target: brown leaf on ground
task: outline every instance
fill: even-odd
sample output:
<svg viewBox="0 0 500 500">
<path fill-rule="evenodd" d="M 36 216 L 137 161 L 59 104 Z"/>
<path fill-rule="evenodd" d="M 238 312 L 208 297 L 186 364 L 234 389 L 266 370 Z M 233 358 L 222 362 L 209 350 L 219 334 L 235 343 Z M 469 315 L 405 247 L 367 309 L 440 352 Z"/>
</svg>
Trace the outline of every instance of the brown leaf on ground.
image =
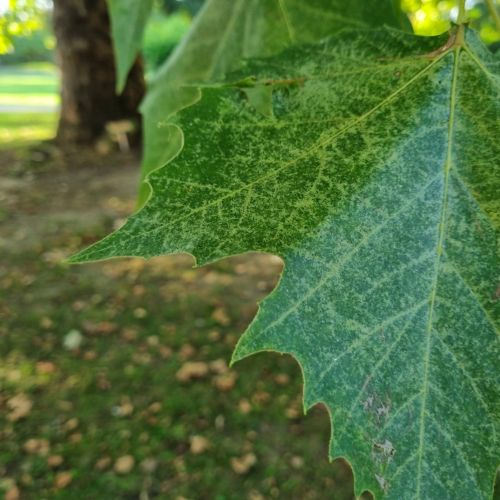
<svg viewBox="0 0 500 500">
<path fill-rule="evenodd" d="M 223 326 L 228 326 L 231 322 L 231 320 L 228 314 L 225 309 L 221 307 L 217 307 L 213 312 L 211 316 L 212 316 L 212 319 L 218 323 Z"/>
<path fill-rule="evenodd" d="M 131 415 L 134 411 L 134 406 L 131 402 L 129 397 L 123 397 L 120 402 L 120 404 L 114 407 L 113 406 L 112 413 L 113 415 L 119 417 L 127 417 Z"/>
<path fill-rule="evenodd" d="M 257 405 L 268 403 L 272 398 L 271 399 L 271 394 L 265 391 L 256 391 L 252 396 L 252 402 Z"/>
<path fill-rule="evenodd" d="M 202 454 L 210 448 L 211 444 L 209 440 L 203 436 L 195 435 L 190 438 L 190 452 L 195 455 Z"/>
<path fill-rule="evenodd" d="M 64 471 L 66 472 L 61 472 L 56 475 L 54 482 L 54 487 L 58 489 L 63 489 L 67 487 L 72 481 L 72 473 L 69 471 Z"/>
<path fill-rule="evenodd" d="M 244 398 L 239 401 L 238 406 L 239 411 L 243 414 L 246 415 L 252 410 L 252 406 L 250 402 L 246 399 Z"/>
<path fill-rule="evenodd" d="M 107 335 L 117 330 L 118 325 L 109 321 L 103 321 L 96 323 L 89 321 L 84 321 L 82 325 L 85 332 L 91 335 Z"/>
<path fill-rule="evenodd" d="M 213 330 L 208 333 L 208 339 L 213 342 L 220 340 L 221 337 L 221 333 L 217 330 Z"/>
<path fill-rule="evenodd" d="M 132 328 L 124 328 L 122 331 L 121 335 L 124 340 L 128 342 L 131 342 L 136 340 L 138 336 L 138 332 L 136 329 Z"/>
<path fill-rule="evenodd" d="M 54 363 L 49 361 L 41 361 L 36 363 L 36 369 L 38 373 L 43 374 L 51 374 L 55 372 L 56 371 L 56 367 Z"/>
<path fill-rule="evenodd" d="M 159 402 L 154 402 L 149 405 L 148 410 L 151 413 L 155 414 L 160 412 L 162 408 L 162 404 Z"/>
<path fill-rule="evenodd" d="M 66 432 L 70 432 L 78 428 L 79 424 L 79 420 L 76 418 L 72 418 L 68 420 L 67 420 L 64 425 L 64 429 Z"/>
<path fill-rule="evenodd" d="M 304 460 L 302 457 L 298 456 L 293 456 L 290 461 L 291 466 L 296 469 L 301 469 L 304 465 Z"/>
<path fill-rule="evenodd" d="M 47 439 L 43 439 L 31 438 L 26 441 L 23 446 L 24 451 L 29 454 L 47 456 L 50 450 L 50 444 Z"/>
<path fill-rule="evenodd" d="M 75 433 L 73 433 L 68 436 L 68 441 L 73 444 L 79 443 L 81 442 L 83 438 L 83 434 L 79 432 Z"/>
<path fill-rule="evenodd" d="M 146 458 L 141 462 L 140 466 L 141 470 L 147 474 L 152 474 L 156 469 L 158 465 L 158 461 L 156 459 L 152 458 Z"/>
<path fill-rule="evenodd" d="M 237 377 L 234 372 L 230 372 L 225 374 L 216 376 L 214 379 L 214 384 L 219 391 L 223 392 L 227 392 L 233 389 L 235 385 Z"/>
<path fill-rule="evenodd" d="M 21 393 L 11 398 L 7 402 L 7 407 L 10 411 L 7 415 L 7 419 L 12 422 L 16 422 L 28 416 L 31 411 L 33 403 L 25 394 Z"/>
<path fill-rule="evenodd" d="M 286 374 L 282 373 L 275 375 L 275 380 L 278 385 L 287 385 L 290 381 L 290 377 Z"/>
<path fill-rule="evenodd" d="M 209 372 L 209 367 L 207 363 L 203 362 L 187 362 L 182 365 L 182 367 L 177 371 L 176 376 L 177 380 L 183 382 L 187 382 L 195 379 L 199 379 L 205 377 Z"/>
<path fill-rule="evenodd" d="M 180 358 L 184 361 L 185 361 L 190 358 L 195 354 L 196 350 L 191 344 L 185 344 L 181 346 L 179 353 Z"/>
<path fill-rule="evenodd" d="M 235 457 L 231 458 L 231 466 L 235 473 L 242 475 L 248 473 L 251 468 L 257 463 L 257 459 L 254 453 L 248 453 L 240 457 Z"/>
<path fill-rule="evenodd" d="M 87 361 L 92 361 L 96 359 L 97 358 L 97 354 L 96 352 L 92 350 L 87 350 L 89 351 L 85 351 L 83 355 L 83 359 Z"/>
<path fill-rule="evenodd" d="M 209 363 L 210 369 L 213 372 L 220 375 L 228 372 L 229 368 L 225 360 L 221 358 L 213 361 Z"/>
<path fill-rule="evenodd" d="M 106 456 L 101 458 L 95 463 L 94 468 L 97 470 L 102 471 L 110 467 L 112 461 L 110 457 Z"/>
<path fill-rule="evenodd" d="M 118 458 L 115 462 L 114 467 L 114 471 L 118 474 L 123 475 L 127 474 L 131 472 L 135 464 L 135 460 L 133 456 L 129 455 L 125 455 Z"/>
<path fill-rule="evenodd" d="M 19 489 L 17 485 L 13 485 L 6 491 L 5 496 L 5 500 L 18 500 L 21 498 L 21 494 Z"/>
<path fill-rule="evenodd" d="M 265 498 L 261 493 L 256 490 L 251 490 L 248 495 L 248 500 L 265 500 Z"/>
<path fill-rule="evenodd" d="M 160 345 L 158 348 L 158 351 L 160 355 L 163 359 L 168 359 L 172 356 L 173 352 L 171 348 L 167 346 Z"/>
<path fill-rule="evenodd" d="M 297 408 L 295 406 L 291 406 L 285 409 L 285 416 L 289 419 L 297 419 L 301 417 L 302 415 L 301 411 Z"/>
<path fill-rule="evenodd" d="M 56 468 L 60 466 L 63 462 L 63 457 L 60 455 L 51 455 L 47 457 L 47 465 L 51 468 Z"/>
</svg>

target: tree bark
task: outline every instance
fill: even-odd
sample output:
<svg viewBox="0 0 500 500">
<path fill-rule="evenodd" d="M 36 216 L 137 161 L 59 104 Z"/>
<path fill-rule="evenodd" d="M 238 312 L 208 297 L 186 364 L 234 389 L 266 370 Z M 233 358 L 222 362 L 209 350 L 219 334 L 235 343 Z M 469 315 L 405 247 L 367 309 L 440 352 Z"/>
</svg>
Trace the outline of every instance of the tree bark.
<svg viewBox="0 0 500 500">
<path fill-rule="evenodd" d="M 54 0 L 54 28 L 57 41 L 57 52 L 62 75 L 61 90 L 61 112 L 56 141 L 63 146 L 92 145 L 103 133 L 108 122 L 126 119 L 133 119 L 139 128 L 140 122 L 138 108 L 145 91 L 142 62 L 138 59 L 130 73 L 126 88 L 120 96 L 116 95 L 116 76 L 110 28 L 110 20 L 105 0 Z"/>
</svg>

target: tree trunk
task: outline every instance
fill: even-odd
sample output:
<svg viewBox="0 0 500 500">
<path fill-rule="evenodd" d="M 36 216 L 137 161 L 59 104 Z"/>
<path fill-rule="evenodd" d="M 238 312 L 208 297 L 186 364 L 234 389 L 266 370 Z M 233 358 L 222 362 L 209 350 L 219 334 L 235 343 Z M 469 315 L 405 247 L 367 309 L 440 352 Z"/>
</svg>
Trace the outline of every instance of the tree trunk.
<svg viewBox="0 0 500 500">
<path fill-rule="evenodd" d="M 110 32 L 110 21 L 105 0 L 54 0 L 54 28 L 57 41 L 57 49 L 62 78 L 61 94 L 62 104 L 57 139 L 62 146 L 91 145 L 102 135 L 108 122 L 131 118 L 139 126 L 138 106 L 144 94 L 144 82 L 142 62 L 138 60 L 131 71 L 126 88 L 120 96 L 115 95 L 116 76 L 112 42 Z"/>
</svg>

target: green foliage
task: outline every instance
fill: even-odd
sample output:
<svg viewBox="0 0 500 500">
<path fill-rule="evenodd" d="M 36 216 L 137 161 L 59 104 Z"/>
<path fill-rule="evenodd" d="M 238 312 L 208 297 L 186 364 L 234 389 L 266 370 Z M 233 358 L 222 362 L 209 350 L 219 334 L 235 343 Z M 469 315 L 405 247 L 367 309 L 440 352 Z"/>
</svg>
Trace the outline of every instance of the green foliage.
<svg viewBox="0 0 500 500">
<path fill-rule="evenodd" d="M 153 0 L 142 0 L 138 2 L 137 0 L 107 0 L 111 16 L 112 34 L 114 43 L 117 73 L 117 91 L 120 92 L 124 89 L 128 74 L 141 47 L 145 27 L 153 6 Z"/>
<path fill-rule="evenodd" d="M 54 45 L 54 38 L 48 28 L 49 22 L 47 9 L 44 3 L 37 0 L 9 0 L 6 12 L 0 12 L 0 58 L 2 62 L 11 63 L 15 62 L 46 61 L 51 59 Z"/>
<path fill-rule="evenodd" d="M 167 16 L 161 13 L 154 13 L 148 23 L 145 30 L 142 51 L 148 72 L 154 72 L 165 62 L 185 34 L 188 30 L 191 23 L 191 17 L 184 11 L 179 11 Z"/>
<path fill-rule="evenodd" d="M 191 85 L 221 77 L 228 71 L 237 69 L 244 58 L 275 54 L 291 44 L 316 41 L 347 26 L 377 25 L 385 23 L 397 26 L 406 26 L 405 19 L 396 13 L 392 0 L 357 0 L 347 3 L 343 0 L 316 0 L 309 2 L 298 0 L 281 0 L 277 2 L 258 0 L 251 2 L 243 0 L 209 0 L 201 11 L 187 37 L 153 79 L 143 105 L 145 148 L 142 170 L 143 179 L 152 171 L 164 165 L 180 151 L 182 142 L 181 134 L 165 135 L 163 128 L 168 116 L 197 101 L 200 96 L 199 89 Z M 144 182 L 141 187 L 140 202 L 145 201 L 149 195 L 149 187 Z"/>
<path fill-rule="evenodd" d="M 458 8 L 458 0 L 401 0 L 403 10 L 409 14 L 415 33 L 428 36 L 440 34 L 446 31 L 450 28 L 452 22 L 456 21 L 456 17 Z M 495 23 L 495 17 L 491 11 L 498 4 L 498 0 L 476 0 L 467 14 L 472 27 L 478 30 L 482 38 L 486 43 L 490 44 L 500 40 L 500 24 Z"/>
<path fill-rule="evenodd" d="M 235 349 L 234 362 L 261 350 L 290 353 L 299 361 L 304 377 L 304 408 L 323 402 L 330 411 L 333 429 L 329 455 L 345 457 L 354 466 L 357 496 L 366 489 L 386 498 L 471 498 L 490 498 L 498 457 L 499 413 L 498 268 L 499 189 L 500 64 L 472 31 L 462 25 L 445 37 L 418 37 L 393 28 L 367 27 L 397 21 L 388 2 L 386 13 L 365 1 L 351 3 L 349 12 L 340 10 L 344 2 L 230 2 L 215 0 L 207 4 L 191 32 L 155 81 L 144 106 L 146 125 L 146 170 L 154 170 L 148 178 L 153 193 L 145 206 L 118 231 L 73 258 L 73 263 L 123 256 L 151 256 L 183 252 L 192 254 L 199 266 L 230 255 L 253 251 L 267 252 L 282 256 L 286 267 L 279 286 L 261 306 L 258 315 Z M 338 33 L 321 43 L 309 44 L 329 33 Z M 260 56 L 243 63 L 244 56 Z"/>
</svg>

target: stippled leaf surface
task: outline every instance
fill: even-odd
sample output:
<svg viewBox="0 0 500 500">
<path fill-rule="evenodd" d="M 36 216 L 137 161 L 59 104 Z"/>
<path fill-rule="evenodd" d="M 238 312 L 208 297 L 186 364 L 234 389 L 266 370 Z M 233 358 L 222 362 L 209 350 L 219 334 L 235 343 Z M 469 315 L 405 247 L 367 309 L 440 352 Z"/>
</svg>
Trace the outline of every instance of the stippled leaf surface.
<svg viewBox="0 0 500 500">
<path fill-rule="evenodd" d="M 287 47 L 299 43 L 317 41 L 347 27 L 392 25 L 404 27 L 409 23 L 399 8 L 399 0 L 296 0 L 208 0 L 194 22 L 191 31 L 152 81 L 142 108 L 144 117 L 145 139 L 142 178 L 153 170 L 164 165 L 182 149 L 182 137 L 173 130 L 165 131 L 165 125 L 170 115 L 197 101 L 201 95 L 196 87 L 181 87 L 186 84 L 199 83 L 218 78 L 239 67 L 244 58 L 267 56 L 277 53 Z M 148 184 L 142 184 L 140 202 L 144 201 L 149 195 Z"/>
<path fill-rule="evenodd" d="M 153 6 L 153 0 L 107 0 L 110 14 L 117 72 L 117 89 L 119 93 L 124 89 L 128 74 L 136 58 L 141 47 L 144 31 Z"/>
<path fill-rule="evenodd" d="M 183 129 L 186 147 L 172 163 L 150 175 L 154 196 L 123 228 L 75 258 L 82 261 L 129 255 L 149 256 L 189 251 L 200 264 L 245 251 L 266 251 L 282 256 L 286 268 L 277 289 L 261 304 L 258 315 L 237 346 L 234 359 L 269 350 L 292 354 L 303 368 L 305 408 L 322 401 L 330 411 L 333 427 L 330 457 L 344 456 L 354 467 L 357 494 L 366 489 L 391 499 L 485 499 L 491 496 L 498 458 L 499 410 L 498 271 L 499 187 L 500 64 L 469 31 L 463 44 L 425 56 L 447 42 L 443 38 L 423 39 L 391 29 L 345 32 L 324 43 L 291 49 L 272 59 L 249 62 L 237 81 L 273 89 L 272 114 L 257 112 L 240 87 L 228 84 L 204 88 L 202 101 L 182 112 L 172 130 Z"/>
</svg>

